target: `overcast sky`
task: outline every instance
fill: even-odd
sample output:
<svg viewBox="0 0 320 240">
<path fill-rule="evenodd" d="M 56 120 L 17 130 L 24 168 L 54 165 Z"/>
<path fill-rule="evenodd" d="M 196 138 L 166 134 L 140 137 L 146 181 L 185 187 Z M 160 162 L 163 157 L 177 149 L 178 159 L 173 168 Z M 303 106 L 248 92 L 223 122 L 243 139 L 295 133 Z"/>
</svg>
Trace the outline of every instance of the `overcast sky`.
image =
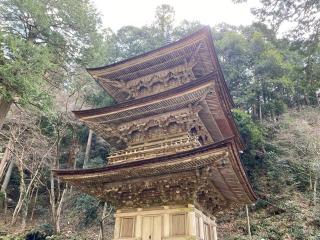
<svg viewBox="0 0 320 240">
<path fill-rule="evenodd" d="M 228 23 L 234 25 L 246 25 L 251 24 L 254 18 L 250 11 L 251 8 L 259 6 L 259 0 L 248 0 L 248 3 L 235 4 L 230 0 L 92 0 L 98 10 L 102 15 L 103 23 L 105 27 L 110 27 L 115 31 L 125 25 L 139 26 L 152 24 L 154 17 L 156 7 L 162 4 L 168 4 L 174 7 L 176 15 L 176 22 L 178 23 L 185 19 L 190 20 L 199 20 L 202 24 L 215 25 L 222 22 Z"/>
</svg>

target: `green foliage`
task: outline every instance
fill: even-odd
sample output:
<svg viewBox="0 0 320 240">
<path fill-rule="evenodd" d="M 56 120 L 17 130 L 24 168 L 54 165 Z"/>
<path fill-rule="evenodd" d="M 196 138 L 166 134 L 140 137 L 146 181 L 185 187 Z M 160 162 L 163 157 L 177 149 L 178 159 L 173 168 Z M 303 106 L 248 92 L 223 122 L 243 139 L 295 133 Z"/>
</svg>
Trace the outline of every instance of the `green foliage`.
<svg viewBox="0 0 320 240">
<path fill-rule="evenodd" d="M 40 122 L 39 126 L 43 134 L 49 136 L 53 136 L 55 130 L 51 117 L 47 116 L 49 115 L 45 115 L 40 117 Z"/>
<path fill-rule="evenodd" d="M 319 18 L 318 13 L 320 6 L 320 1 L 308 0 L 305 1 L 301 0 L 292 1 L 290 0 L 284 0 L 280 1 L 274 0 L 261 0 L 260 2 L 262 3 L 261 7 L 253 10 L 253 12 L 261 21 L 268 22 L 274 29 L 279 29 L 282 24 L 288 21 L 294 23 L 293 27 L 290 32 L 294 37 L 302 39 L 304 38 L 315 39 L 320 35 L 317 29 L 317 25 L 319 24 Z"/>
<path fill-rule="evenodd" d="M 110 96 L 100 87 L 101 88 L 96 91 L 92 91 L 92 89 L 88 90 L 85 94 L 85 99 L 87 103 L 95 107 L 102 107 L 114 105 L 115 103 L 114 99 Z"/>
<path fill-rule="evenodd" d="M 246 145 L 247 145 L 247 149 L 251 150 L 256 149 L 260 149 L 263 147 L 264 141 L 264 137 L 262 128 L 260 127 L 252 120 L 250 115 L 239 109 L 235 109 L 234 111 L 233 109 L 233 115 L 240 132 L 241 135 L 244 140 Z"/>
<path fill-rule="evenodd" d="M 5 197 L 5 193 L 1 191 L 0 192 L 0 208 L 1 210 L 4 206 Z"/>
<path fill-rule="evenodd" d="M 180 24 L 173 29 L 172 34 L 171 36 L 173 40 L 177 40 L 181 38 L 189 35 L 193 33 L 203 27 L 203 25 L 198 21 L 193 21 L 183 20 Z"/>
<path fill-rule="evenodd" d="M 313 0 L 298 0 L 294 1 L 288 0 L 284 0 L 280 1 L 276 0 L 260 0 L 261 4 L 258 8 L 252 10 L 253 12 L 261 22 L 268 24 L 272 28 L 273 32 L 283 31 L 285 26 L 286 33 L 286 38 L 291 40 L 287 41 L 290 51 L 285 53 L 289 55 L 293 52 L 299 52 L 299 61 L 303 61 L 303 65 L 296 74 L 296 87 L 298 97 L 295 101 L 300 101 L 304 104 L 315 104 L 316 102 L 314 91 L 320 88 L 319 74 L 314 75 L 319 72 L 319 54 L 320 34 L 318 28 L 320 19 L 318 14 L 320 6 L 320 2 Z M 246 1 L 244 0 L 233 0 L 236 2 Z M 282 43 L 282 48 L 287 48 Z"/>
<path fill-rule="evenodd" d="M 28 0 L 24 1 L 14 0 L 4 0 L 0 2 L 0 17 L 1 21 L 0 34 L 0 77 L 1 81 L 0 92 L 0 98 L 8 102 L 19 97 L 19 104 L 26 106 L 32 106 L 43 111 L 50 109 L 52 98 L 51 94 L 52 86 L 57 87 L 63 86 L 66 87 L 69 79 L 65 75 L 65 69 L 72 71 L 78 64 L 82 64 L 81 58 L 86 60 L 85 51 L 96 36 L 98 26 L 100 21 L 95 10 L 89 2 L 85 0 L 71 0 L 67 1 L 61 0 L 56 1 L 38 0 Z"/>
<path fill-rule="evenodd" d="M 76 132 L 78 136 L 77 137 L 79 141 L 79 144 L 83 144 L 83 145 L 87 143 L 88 138 L 89 134 L 89 128 L 84 125 L 82 125 L 78 130 L 77 132 Z"/>
<path fill-rule="evenodd" d="M 238 128 L 244 142 L 246 146 L 244 153 L 241 154 L 241 159 L 243 163 L 246 170 L 248 176 L 253 184 L 255 183 L 256 172 L 255 171 L 256 169 L 261 167 L 261 165 L 265 163 L 261 160 L 264 155 L 264 147 L 265 139 L 263 129 L 251 119 L 250 115 L 239 109 L 233 110 L 233 115 Z"/>
<path fill-rule="evenodd" d="M 97 218 L 97 212 L 99 205 L 99 201 L 95 198 L 89 195 L 84 194 L 79 196 L 75 199 L 74 205 L 75 209 L 78 213 L 84 214 L 83 215 L 82 225 L 87 225 Z"/>
<path fill-rule="evenodd" d="M 103 60 L 105 64 L 109 64 L 121 60 L 129 58 L 160 47 L 173 40 L 177 40 L 199 29 L 202 25 L 196 21 L 189 21 L 185 20 L 175 27 L 174 25 L 175 21 L 175 12 L 172 6 L 164 4 L 157 7 L 155 14 L 155 20 L 151 26 L 145 25 L 141 27 L 130 26 L 124 26 L 115 33 L 108 29 L 107 30 L 104 38 L 100 38 L 96 40 L 100 47 L 98 45 L 90 49 L 90 52 L 98 57 L 92 59 L 90 66 L 100 66 Z"/>
<path fill-rule="evenodd" d="M 23 105 L 29 104 L 41 109 L 46 109 L 51 103 L 49 93 L 45 91 L 45 84 L 43 77 L 48 68 L 54 67 L 50 60 L 53 56 L 51 51 L 43 45 L 35 45 L 27 41 L 22 40 L 14 36 L 6 35 L 0 32 L 0 60 L 3 64 L 0 65 L 1 86 L 0 97 L 8 101 L 15 97 L 19 97 L 19 103 Z"/>
<path fill-rule="evenodd" d="M 167 4 L 162 4 L 156 8 L 155 19 L 155 24 L 154 22 L 155 27 L 159 30 L 157 35 L 156 36 L 158 37 L 158 41 L 162 42 L 164 44 L 169 36 L 172 32 L 173 28 L 173 24 L 175 20 L 175 11 L 173 7 Z"/>
<path fill-rule="evenodd" d="M 3 201 L 5 197 L 5 193 L 1 191 L 0 192 L 0 201 Z"/>
<path fill-rule="evenodd" d="M 314 160 L 318 161 L 317 155 L 314 155 L 314 145 L 318 145 L 317 141 L 320 127 L 319 114 L 319 109 L 315 108 L 307 108 L 299 111 L 289 110 L 289 112 L 282 115 L 278 121 L 265 123 L 263 125 L 263 131 L 269 134 L 263 134 L 265 151 L 261 156 L 257 155 L 250 159 L 250 155 L 245 153 L 243 158 L 249 173 L 254 190 L 260 199 L 250 209 L 251 230 L 253 235 L 252 239 L 272 239 L 276 240 L 281 239 L 307 239 L 314 240 L 319 238 L 319 205 L 311 206 L 312 196 L 312 189 L 309 182 L 316 175 L 317 167 L 311 164 Z M 242 236 L 246 233 L 246 223 L 244 214 L 236 217 L 236 220 L 232 220 L 237 231 L 224 239 L 247 239 Z M 247 128 L 239 127 L 242 133 L 248 132 Z M 240 121 L 244 125 L 251 125 L 244 121 Z M 230 217 L 223 220 L 229 223 Z M 240 119 L 247 119 L 243 115 Z M 312 144 L 308 144 L 311 140 Z"/>
<path fill-rule="evenodd" d="M 294 85 L 302 76 L 297 74 L 297 69 L 300 69 L 300 62 L 292 52 L 288 53 L 287 45 L 283 45 L 281 41 L 276 39 L 275 34 L 263 24 L 255 24 L 251 26 L 238 28 L 226 25 L 219 25 L 214 30 L 218 55 L 231 93 L 234 97 L 236 105 L 246 110 L 251 113 L 253 118 L 271 118 L 273 119 L 286 111 L 288 106 L 299 104 L 299 102 L 292 102 L 293 98 L 300 99 L 298 89 L 299 85 Z"/>
<path fill-rule="evenodd" d="M 49 224 L 42 224 L 35 229 L 26 234 L 25 240 L 44 240 L 48 238 L 46 237 L 53 235 L 54 231 L 53 226 Z"/>
</svg>

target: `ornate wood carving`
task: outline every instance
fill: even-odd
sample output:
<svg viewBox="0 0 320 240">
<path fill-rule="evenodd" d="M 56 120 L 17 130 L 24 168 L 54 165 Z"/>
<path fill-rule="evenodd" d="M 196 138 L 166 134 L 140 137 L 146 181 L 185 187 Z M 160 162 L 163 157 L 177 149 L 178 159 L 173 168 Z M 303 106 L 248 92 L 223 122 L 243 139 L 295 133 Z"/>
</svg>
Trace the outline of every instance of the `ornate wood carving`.
<svg viewBox="0 0 320 240">
<path fill-rule="evenodd" d="M 122 183 L 118 183 L 109 187 L 107 182 L 105 185 L 100 183 L 91 185 L 88 189 L 87 187 L 85 191 L 96 196 L 101 199 L 108 199 L 116 208 L 125 208 L 150 207 L 162 205 L 179 204 L 186 204 L 191 203 L 197 205 L 200 209 L 204 209 L 211 214 L 213 214 L 223 209 L 228 205 L 228 201 L 221 194 L 210 180 L 210 168 L 205 169 L 200 169 L 201 175 L 197 175 L 197 171 L 179 173 L 150 178 L 139 181 L 134 181 Z"/>
<path fill-rule="evenodd" d="M 126 85 L 128 90 L 133 98 L 140 98 L 145 96 L 154 94 L 168 90 L 182 85 L 195 79 L 192 69 L 192 65 L 184 64 L 186 65 L 180 65 L 174 68 L 155 73 L 155 74 L 142 77 L 129 82 Z"/>
<path fill-rule="evenodd" d="M 171 112 L 148 118 L 144 118 L 134 121 L 123 123 L 119 125 L 111 124 L 101 130 L 115 142 L 117 138 L 119 143 L 124 143 L 127 147 L 126 149 L 120 148 L 120 150 L 112 154 L 109 158 L 110 162 L 135 160 L 160 156 L 174 153 L 190 149 L 211 143 L 213 142 L 211 137 L 206 128 L 198 116 L 198 112 L 202 109 L 198 104 L 175 112 Z"/>
</svg>

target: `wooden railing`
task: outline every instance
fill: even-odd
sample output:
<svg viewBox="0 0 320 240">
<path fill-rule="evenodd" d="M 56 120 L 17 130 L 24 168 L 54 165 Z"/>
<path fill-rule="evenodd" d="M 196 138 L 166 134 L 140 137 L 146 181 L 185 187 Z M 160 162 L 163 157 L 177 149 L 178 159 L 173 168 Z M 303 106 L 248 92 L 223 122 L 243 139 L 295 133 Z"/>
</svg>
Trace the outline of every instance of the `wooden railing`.
<svg viewBox="0 0 320 240">
<path fill-rule="evenodd" d="M 150 143 L 150 142 L 142 145 L 126 148 L 128 149 L 118 151 L 110 155 L 109 160 L 110 163 L 120 162 L 127 161 L 133 161 L 137 160 L 146 159 L 172 154 L 183 151 L 189 150 L 201 146 L 197 138 L 186 135 L 178 138 L 168 139 L 163 139 L 159 141 Z"/>
</svg>

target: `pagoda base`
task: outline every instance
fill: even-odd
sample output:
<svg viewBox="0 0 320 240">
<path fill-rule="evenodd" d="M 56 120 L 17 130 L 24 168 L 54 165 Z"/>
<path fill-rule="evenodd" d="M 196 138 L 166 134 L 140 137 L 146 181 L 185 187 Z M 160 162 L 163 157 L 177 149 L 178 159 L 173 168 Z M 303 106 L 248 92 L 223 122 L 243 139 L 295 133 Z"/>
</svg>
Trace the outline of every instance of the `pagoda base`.
<svg viewBox="0 0 320 240">
<path fill-rule="evenodd" d="M 215 218 L 204 215 L 200 210 L 196 209 L 193 205 L 190 204 L 186 206 L 163 206 L 155 208 L 120 209 L 115 213 L 115 223 L 114 236 L 113 240 L 181 240 L 188 239 L 217 240 L 217 235 Z"/>
</svg>

